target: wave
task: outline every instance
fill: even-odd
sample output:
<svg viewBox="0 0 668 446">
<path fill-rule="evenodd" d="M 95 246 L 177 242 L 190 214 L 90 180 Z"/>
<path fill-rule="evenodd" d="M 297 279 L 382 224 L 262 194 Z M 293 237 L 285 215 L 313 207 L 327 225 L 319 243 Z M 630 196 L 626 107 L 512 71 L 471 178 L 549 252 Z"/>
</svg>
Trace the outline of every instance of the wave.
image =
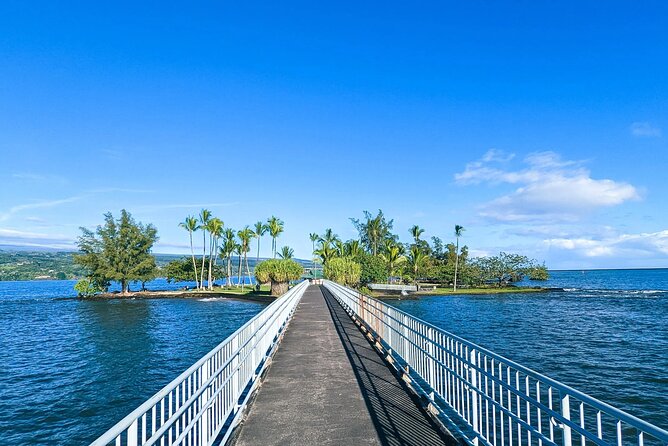
<svg viewBox="0 0 668 446">
<path fill-rule="evenodd" d="M 197 299 L 198 301 L 203 302 L 212 302 L 228 300 L 228 298 L 220 297 L 211 297 L 209 298 L 203 298 Z"/>
<path fill-rule="evenodd" d="M 558 288 L 558 290 L 566 292 L 577 292 L 603 294 L 635 295 L 657 295 L 664 294 L 668 293 L 668 290 L 646 289 L 648 290 L 628 289 L 608 289 L 586 288 L 565 288 Z"/>
</svg>

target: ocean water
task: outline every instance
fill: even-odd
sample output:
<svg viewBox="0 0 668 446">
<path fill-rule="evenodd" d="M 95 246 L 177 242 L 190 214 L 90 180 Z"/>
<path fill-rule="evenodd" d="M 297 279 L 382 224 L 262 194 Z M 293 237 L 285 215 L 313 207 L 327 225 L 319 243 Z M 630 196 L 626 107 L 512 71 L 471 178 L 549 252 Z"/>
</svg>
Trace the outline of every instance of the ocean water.
<svg viewBox="0 0 668 446">
<path fill-rule="evenodd" d="M 88 301 L 62 297 L 73 296 L 73 281 L 38 281 L 34 282 L 0 282 L 0 443 L 16 445 L 41 444 L 76 445 L 89 443 L 168 383 L 262 309 L 265 304 L 228 299 L 168 299 Z M 182 286 L 155 281 L 148 288 L 178 288 Z"/>
<path fill-rule="evenodd" d="M 386 301 L 402 310 L 541 373 L 551 377 L 658 426 L 668 430 L 668 269 L 643 270 L 553 271 L 549 281 L 526 283 L 564 289 L 539 293 L 521 294 L 436 296 L 416 300 Z"/>
<path fill-rule="evenodd" d="M 263 308 L 263 304 L 224 299 L 73 300 L 72 281 L 0 282 L 0 444 L 87 444 L 169 382 Z M 410 313 L 664 428 L 668 427 L 668 270 L 596 271 L 553 272 L 550 281 L 538 284 L 567 290 L 534 294 L 464 295 L 389 302 Z M 148 289 L 183 287 L 155 280 Z"/>
</svg>

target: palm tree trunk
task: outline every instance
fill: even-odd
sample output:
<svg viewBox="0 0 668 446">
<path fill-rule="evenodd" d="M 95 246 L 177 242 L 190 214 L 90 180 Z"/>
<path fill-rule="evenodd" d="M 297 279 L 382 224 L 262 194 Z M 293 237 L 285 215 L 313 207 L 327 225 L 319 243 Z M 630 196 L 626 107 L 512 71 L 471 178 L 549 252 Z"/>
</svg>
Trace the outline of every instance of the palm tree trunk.
<svg viewBox="0 0 668 446">
<path fill-rule="evenodd" d="M 256 264 L 256 266 L 259 261 L 260 242 L 260 237 L 258 234 L 258 245 L 257 249 Z"/>
<path fill-rule="evenodd" d="M 247 255 L 246 253 L 245 256 L 246 269 L 249 280 L 249 285 L 251 285 L 251 277 L 249 265 Z"/>
<path fill-rule="evenodd" d="M 197 270 L 197 264 L 195 258 L 193 244 L 193 238 L 192 231 L 188 231 L 190 232 L 190 240 L 191 254 L 194 270 L 195 280 L 196 284 L 196 288 L 199 288 L 199 284 Z"/>
<path fill-rule="evenodd" d="M 212 235 L 210 235 L 210 239 L 209 248 L 210 246 L 209 260 L 208 277 L 207 288 L 211 291 L 213 287 L 212 284 L 212 272 L 213 248 L 213 239 Z"/>
<path fill-rule="evenodd" d="M 231 275 L 232 271 L 231 266 L 231 253 L 228 253 L 227 260 L 227 276 L 226 285 L 227 287 L 231 287 L 232 283 L 231 282 Z"/>
<path fill-rule="evenodd" d="M 242 273 L 242 258 L 241 254 L 238 255 L 239 259 L 239 264 L 237 274 L 238 278 L 237 282 L 237 286 L 238 288 L 240 284 L 241 286 L 243 291 L 243 287 L 242 278 L 243 278 Z"/>
<path fill-rule="evenodd" d="M 456 262 L 455 263 L 454 285 L 453 291 L 455 291 L 456 293 L 457 287 L 457 283 L 458 263 L 458 256 L 459 258 L 458 250 L 459 252 L 458 243 L 458 237 L 457 239 L 456 247 L 455 258 Z"/>
<path fill-rule="evenodd" d="M 204 230 L 203 239 L 203 249 L 202 262 L 200 279 L 201 289 L 205 288 L 203 282 L 204 278 L 204 269 L 205 265 L 206 249 L 206 230 Z"/>
</svg>

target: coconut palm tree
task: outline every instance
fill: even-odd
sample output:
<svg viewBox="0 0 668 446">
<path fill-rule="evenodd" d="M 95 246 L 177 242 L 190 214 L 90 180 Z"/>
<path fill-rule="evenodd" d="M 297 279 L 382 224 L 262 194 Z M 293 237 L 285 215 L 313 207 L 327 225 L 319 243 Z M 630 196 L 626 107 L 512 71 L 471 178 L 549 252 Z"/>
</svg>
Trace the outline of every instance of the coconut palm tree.
<svg viewBox="0 0 668 446">
<path fill-rule="evenodd" d="M 254 228 L 254 236 L 257 237 L 257 245 L 256 266 L 258 262 L 259 264 L 259 259 L 260 245 L 261 237 L 266 234 L 269 228 L 268 227 L 264 222 L 259 221 L 255 223 Z"/>
<path fill-rule="evenodd" d="M 390 242 L 386 244 L 385 252 L 381 254 L 381 258 L 387 263 L 389 275 L 393 278 L 395 273 L 396 267 L 405 261 L 405 257 L 403 255 L 403 246 L 395 243 Z"/>
<path fill-rule="evenodd" d="M 238 231 L 237 235 L 240 241 L 240 252 L 243 257 L 243 260 L 245 264 L 248 277 L 250 283 L 251 277 L 250 271 L 248 263 L 247 254 L 250 250 L 250 246 L 252 238 L 256 234 L 247 226 L 242 229 L 243 230 Z M 241 269 L 242 263 L 240 263 L 240 270 L 239 275 L 241 280 Z M 241 283 L 243 291 L 244 283 L 243 279 Z"/>
<path fill-rule="evenodd" d="M 359 240 L 350 240 L 345 243 L 345 255 L 352 257 L 360 257 L 364 252 Z"/>
<path fill-rule="evenodd" d="M 413 245 L 410 250 L 410 253 L 408 257 L 408 265 L 410 269 L 413 274 L 415 285 L 418 286 L 418 280 L 419 274 L 426 257 L 425 253 L 416 245 Z"/>
<path fill-rule="evenodd" d="M 426 231 L 417 225 L 413 225 L 409 230 L 409 231 L 414 239 L 415 246 L 416 245 L 418 245 L 420 240 L 420 236 Z"/>
<path fill-rule="evenodd" d="M 368 219 L 366 224 L 366 228 L 367 236 L 371 245 L 372 249 L 372 253 L 375 257 L 378 252 L 378 246 L 383 236 L 383 226 L 382 213 L 379 212 L 379 214 L 377 217 Z"/>
<path fill-rule="evenodd" d="M 455 231 L 454 231 L 456 239 L 455 262 L 454 284 L 453 284 L 455 292 L 457 289 L 457 276 L 458 272 L 459 252 L 459 239 L 462 235 L 463 231 L 465 230 L 463 226 L 459 225 L 455 225 Z"/>
<path fill-rule="evenodd" d="M 276 258 L 276 239 L 284 230 L 284 222 L 275 216 L 271 216 L 267 221 L 268 230 L 270 235 L 272 238 L 272 247 L 273 257 Z"/>
<path fill-rule="evenodd" d="M 327 265 L 328 261 L 336 257 L 336 249 L 330 244 L 321 241 L 319 248 L 314 253 L 321 258 L 323 265 Z"/>
<path fill-rule="evenodd" d="M 288 246 L 283 246 L 280 253 L 277 255 L 283 259 L 292 259 L 294 255 L 294 250 Z"/>
<path fill-rule="evenodd" d="M 338 235 L 334 233 L 333 234 L 333 229 L 330 228 L 326 229 L 324 234 L 319 238 L 319 241 L 330 245 L 335 244 L 339 239 Z"/>
<path fill-rule="evenodd" d="M 212 269 L 215 264 L 217 257 L 219 240 L 222 235 L 224 225 L 223 221 L 215 217 L 210 219 L 207 225 L 207 230 L 210 235 L 210 251 L 209 260 L 208 277 L 207 286 L 208 290 L 212 290 L 214 279 L 212 275 Z"/>
<path fill-rule="evenodd" d="M 237 247 L 235 236 L 235 231 L 230 228 L 226 228 L 223 233 L 223 244 L 220 249 L 221 255 L 226 258 L 226 267 L 227 275 L 226 286 L 232 286 L 231 278 L 232 274 L 231 259 L 232 254 L 234 253 Z"/>
<path fill-rule="evenodd" d="M 207 226 L 212 216 L 212 212 L 206 209 L 201 209 L 199 216 L 199 227 L 203 232 L 203 249 L 201 271 L 200 276 L 200 280 L 201 288 L 203 288 L 205 262 L 206 254 L 206 244 Z"/>
<path fill-rule="evenodd" d="M 200 285 L 198 276 L 197 271 L 197 263 L 195 259 L 193 244 L 193 234 L 198 228 L 198 224 L 197 219 L 193 216 L 188 216 L 183 222 L 179 223 L 179 227 L 181 227 L 188 231 L 190 240 L 190 244 L 191 254 L 194 271 L 194 275 L 196 284 L 196 288 L 199 289 Z"/>
<path fill-rule="evenodd" d="M 310 232 L 309 237 L 312 242 L 312 259 L 313 271 L 313 275 L 314 279 L 316 277 L 315 272 L 315 265 L 316 261 L 315 254 L 315 244 L 319 239 L 319 235 L 316 233 L 311 233 Z"/>
<path fill-rule="evenodd" d="M 338 257 L 344 257 L 346 254 L 346 244 L 339 239 L 334 240 L 334 245 Z"/>
</svg>

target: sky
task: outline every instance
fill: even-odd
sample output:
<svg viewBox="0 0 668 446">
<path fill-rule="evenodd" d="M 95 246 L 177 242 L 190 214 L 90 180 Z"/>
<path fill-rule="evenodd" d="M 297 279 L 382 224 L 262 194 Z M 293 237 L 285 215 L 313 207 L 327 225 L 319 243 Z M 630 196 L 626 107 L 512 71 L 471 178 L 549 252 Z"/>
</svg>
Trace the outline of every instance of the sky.
<svg viewBox="0 0 668 446">
<path fill-rule="evenodd" d="M 205 207 L 235 230 L 275 214 L 286 223 L 277 246 L 289 245 L 300 258 L 311 258 L 309 234 L 331 228 L 345 240 L 357 236 L 349 218 L 383 209 L 404 241 L 409 241 L 408 227 L 416 224 L 426 229 L 425 235 L 452 241 L 455 223 L 466 228 L 462 239 L 473 255 L 492 255 L 501 251 L 517 252 L 545 262 L 549 268 L 668 267 L 668 75 L 668 2 L 534 1 L 496 2 L 74 2 L 2 1 L 0 9 L 0 245 L 73 249 L 81 226 L 93 228 L 102 222 L 104 212 L 126 209 L 139 221 L 156 225 L 160 238 L 155 253 L 188 253 L 188 235 L 177 223 Z M 270 239 L 264 238 L 261 255 L 270 256 Z"/>
</svg>

